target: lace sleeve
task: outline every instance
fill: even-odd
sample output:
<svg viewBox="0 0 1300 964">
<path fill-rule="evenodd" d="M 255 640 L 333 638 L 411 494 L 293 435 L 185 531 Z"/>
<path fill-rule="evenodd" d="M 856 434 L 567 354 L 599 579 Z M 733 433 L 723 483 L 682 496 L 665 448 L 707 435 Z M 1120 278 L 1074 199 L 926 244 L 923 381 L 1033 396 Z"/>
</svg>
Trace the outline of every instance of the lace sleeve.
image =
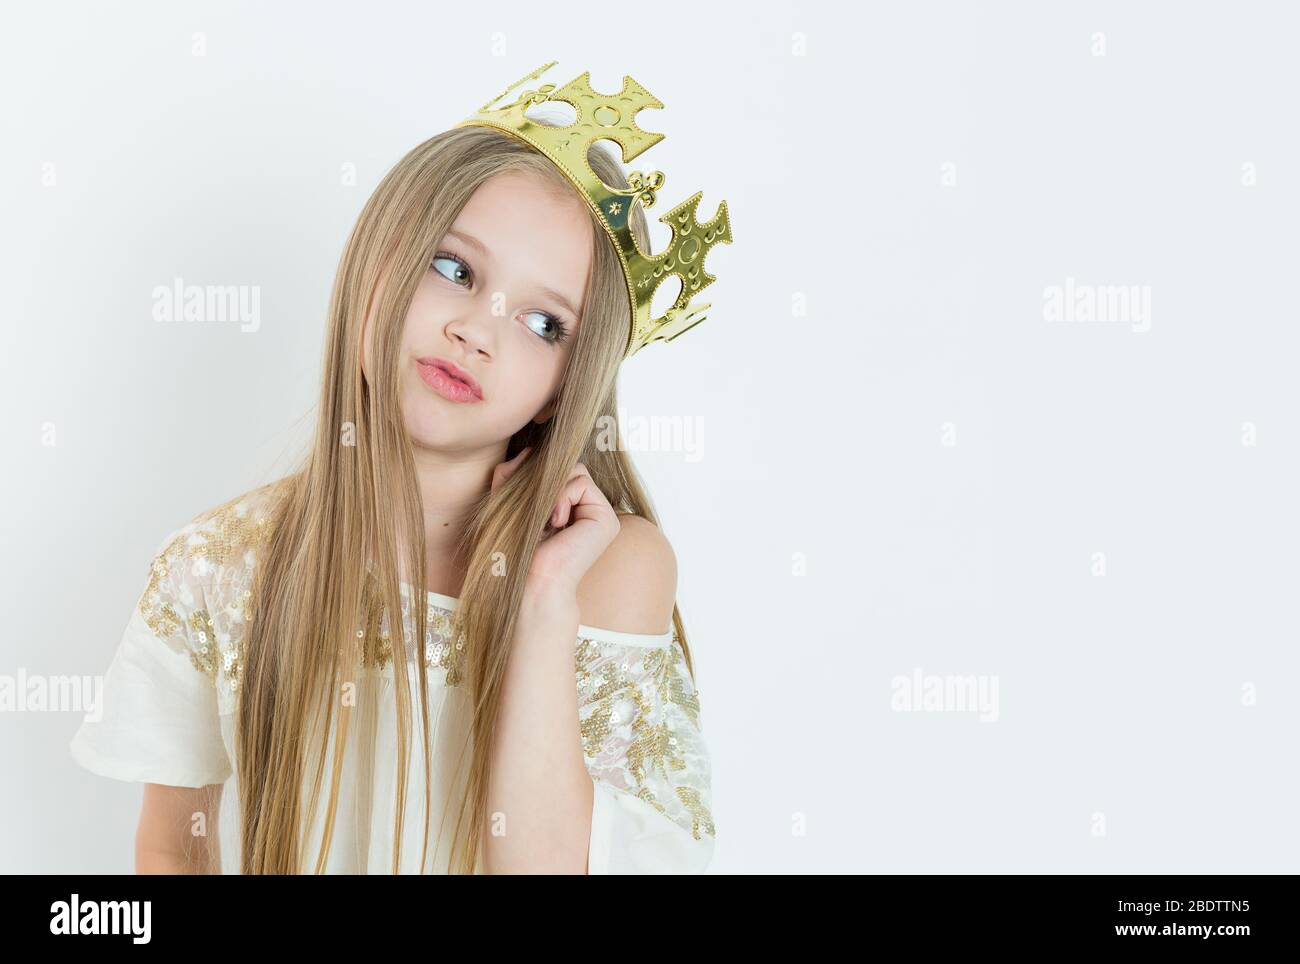
<svg viewBox="0 0 1300 964">
<path fill-rule="evenodd" d="M 657 636 L 620 633 L 580 626 L 576 661 L 580 727 L 586 763 L 595 784 L 589 873 L 694 873 L 703 871 L 712 857 L 716 829 L 710 810 L 710 757 L 703 733 L 699 697 L 686 666 L 680 642 L 672 632 Z"/>
<path fill-rule="evenodd" d="M 136 604 L 103 680 L 99 697 L 69 744 L 74 760 L 93 772 L 116 779 L 192 787 L 223 783 L 232 771 L 222 736 L 213 662 L 216 648 L 200 582 L 191 569 L 186 543 L 191 526 L 172 532 L 159 547 L 151 563 L 147 584 Z"/>
</svg>

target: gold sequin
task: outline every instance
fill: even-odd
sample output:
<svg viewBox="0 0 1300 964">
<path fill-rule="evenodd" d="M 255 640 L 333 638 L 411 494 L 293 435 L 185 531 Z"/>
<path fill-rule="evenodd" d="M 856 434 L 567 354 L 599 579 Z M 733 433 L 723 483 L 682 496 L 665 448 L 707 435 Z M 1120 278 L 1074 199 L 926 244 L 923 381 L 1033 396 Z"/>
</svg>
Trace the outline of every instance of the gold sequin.
<svg viewBox="0 0 1300 964">
<path fill-rule="evenodd" d="M 700 728 L 698 695 L 678 667 L 685 662 L 676 633 L 668 646 L 650 649 L 626 648 L 631 651 L 610 657 L 598 640 L 580 637 L 575 656 L 575 673 L 582 712 L 579 727 L 585 756 L 601 763 L 612 750 L 615 728 L 630 730 L 632 736 L 626 747 L 613 750 L 621 755 L 617 765 L 636 786 L 632 793 L 672 819 L 678 819 L 656 795 L 655 786 L 672 791 L 696 840 L 703 834 L 716 835 L 713 819 L 698 789 L 686 784 L 679 776 L 689 767 L 683 753 L 682 734 L 673 726 L 674 714 L 665 711 L 670 705 L 679 708 L 692 728 Z"/>
<path fill-rule="evenodd" d="M 212 627 L 210 617 L 205 608 L 192 612 L 189 621 L 191 632 L 190 637 L 193 641 L 193 647 L 190 654 L 193 665 L 207 676 L 215 679 L 218 670 L 221 666 L 222 660 L 218 646 L 215 631 Z"/>
<path fill-rule="evenodd" d="M 440 668 L 445 671 L 444 684 L 450 688 L 459 685 L 463 678 L 463 656 L 464 636 L 456 632 L 454 614 L 429 603 L 426 613 L 426 632 L 423 650 L 423 663 L 426 669 Z M 367 582 L 365 627 L 363 631 L 362 664 L 384 669 L 394 658 L 391 634 L 384 624 L 382 604 L 378 595 L 377 581 L 368 575 Z M 415 632 L 415 621 L 409 612 L 410 600 L 403 600 L 403 621 L 411 635 Z"/>
<path fill-rule="evenodd" d="M 164 586 L 168 575 L 170 558 L 166 552 L 156 557 L 151 564 L 149 581 L 139 603 L 139 607 L 146 623 L 155 634 L 164 639 L 171 637 L 182 626 L 182 621 L 164 592 L 169 592 L 169 587 Z"/>
<path fill-rule="evenodd" d="M 270 530 L 272 504 L 286 480 L 281 479 L 208 510 L 177 531 L 151 562 L 148 583 L 137 605 L 145 622 L 157 636 L 179 651 L 188 650 L 190 661 L 197 670 L 215 681 L 221 673 L 236 691 L 242 674 L 243 659 L 239 646 L 221 642 L 202 587 L 211 586 L 212 580 L 204 577 L 208 571 L 220 572 L 239 560 L 239 554 L 250 554 L 264 544 Z M 246 623 L 250 615 L 250 590 L 243 588 L 236 597 L 238 605 L 230 610 Z M 273 498 L 263 503 L 262 495 L 269 495 Z M 189 612 L 188 619 L 182 618 L 181 611 Z"/>
</svg>

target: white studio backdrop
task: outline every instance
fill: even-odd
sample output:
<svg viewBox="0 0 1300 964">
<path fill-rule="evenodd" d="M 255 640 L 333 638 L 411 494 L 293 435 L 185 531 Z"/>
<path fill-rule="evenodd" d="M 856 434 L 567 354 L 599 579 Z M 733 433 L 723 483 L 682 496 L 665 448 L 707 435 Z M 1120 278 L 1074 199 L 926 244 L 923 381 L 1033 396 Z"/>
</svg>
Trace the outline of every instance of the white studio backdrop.
<svg viewBox="0 0 1300 964">
<path fill-rule="evenodd" d="M 710 318 L 674 345 L 651 347 L 623 367 L 621 395 L 629 419 L 679 419 L 688 434 L 635 454 L 673 545 L 712 759 L 717 872 L 1294 872 L 1300 864 L 1296 824 L 1298 431 L 1296 267 L 1300 250 L 1297 13 L 1283 4 L 761 3 L 549 11 L 518 3 L 396 4 L 50 3 L 8 9 L 0 49 L 4 405 L 2 677 L 103 674 L 142 586 L 156 542 L 196 513 L 286 471 L 313 421 L 329 286 L 348 231 L 379 178 L 407 151 L 547 60 L 557 84 L 590 69 L 595 88 L 611 92 L 630 73 L 667 105 L 637 120 L 668 135 L 644 160 L 667 174 L 664 203 L 702 191 L 702 217 L 727 199 L 736 241 L 711 253 Z M 78 712 L 0 711 L 0 872 L 130 872 L 141 788 L 81 770 L 66 750 Z M 258 291 L 256 324 L 155 321 L 153 292 L 178 280 Z"/>
</svg>

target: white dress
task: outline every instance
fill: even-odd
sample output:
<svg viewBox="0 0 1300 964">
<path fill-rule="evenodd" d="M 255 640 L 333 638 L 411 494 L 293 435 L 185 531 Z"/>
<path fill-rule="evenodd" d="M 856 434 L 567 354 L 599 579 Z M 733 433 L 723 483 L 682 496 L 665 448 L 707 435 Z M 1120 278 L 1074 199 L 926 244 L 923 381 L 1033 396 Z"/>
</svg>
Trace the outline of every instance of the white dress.
<svg viewBox="0 0 1300 964">
<path fill-rule="evenodd" d="M 130 618 L 104 679 L 102 706 L 88 715 L 69 744 L 74 760 L 95 773 L 117 779 L 186 787 L 224 784 L 219 830 L 223 873 L 239 872 L 238 800 L 234 728 L 246 610 L 259 538 L 265 533 L 274 482 L 199 515 L 163 540 L 150 567 L 149 581 Z M 702 732 L 699 700 L 675 633 L 631 634 L 580 625 L 575 645 L 575 673 L 584 756 L 594 787 L 588 866 L 590 874 L 703 872 L 713 853 L 715 829 L 710 810 L 710 760 Z M 325 871 L 329 873 L 391 873 L 397 782 L 394 665 L 386 613 L 376 624 L 379 657 L 363 666 L 359 679 L 378 688 L 375 757 L 370 767 L 357 760 L 358 736 L 348 739 L 332 844 Z M 451 788 L 456 761 L 469 732 L 468 696 L 459 678 L 458 648 L 450 635 L 455 598 L 428 591 L 424 668 L 428 682 L 433 812 L 426 872 L 446 873 L 452 818 L 448 818 L 439 847 L 440 819 L 449 788 L 457 801 L 462 782 Z M 410 765 L 400 873 L 419 873 L 424 820 L 424 761 L 417 718 L 407 741 Z M 323 826 L 323 805 L 303 847 L 304 873 L 312 872 Z M 403 621 L 409 638 L 414 635 L 410 587 L 402 583 Z M 415 659 L 407 660 L 413 716 L 419 712 Z"/>
</svg>

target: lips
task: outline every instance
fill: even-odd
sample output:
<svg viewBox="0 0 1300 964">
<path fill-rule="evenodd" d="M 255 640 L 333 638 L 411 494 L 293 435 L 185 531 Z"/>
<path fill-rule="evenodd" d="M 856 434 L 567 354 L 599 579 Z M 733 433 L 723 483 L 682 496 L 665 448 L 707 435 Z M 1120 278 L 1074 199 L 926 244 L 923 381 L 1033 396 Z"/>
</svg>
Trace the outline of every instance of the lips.
<svg viewBox="0 0 1300 964">
<path fill-rule="evenodd" d="M 436 357 L 426 357 L 416 359 L 420 376 L 430 387 L 449 400 L 456 402 L 466 402 L 479 401 L 483 398 L 481 387 L 472 375 L 449 360 Z"/>
</svg>

